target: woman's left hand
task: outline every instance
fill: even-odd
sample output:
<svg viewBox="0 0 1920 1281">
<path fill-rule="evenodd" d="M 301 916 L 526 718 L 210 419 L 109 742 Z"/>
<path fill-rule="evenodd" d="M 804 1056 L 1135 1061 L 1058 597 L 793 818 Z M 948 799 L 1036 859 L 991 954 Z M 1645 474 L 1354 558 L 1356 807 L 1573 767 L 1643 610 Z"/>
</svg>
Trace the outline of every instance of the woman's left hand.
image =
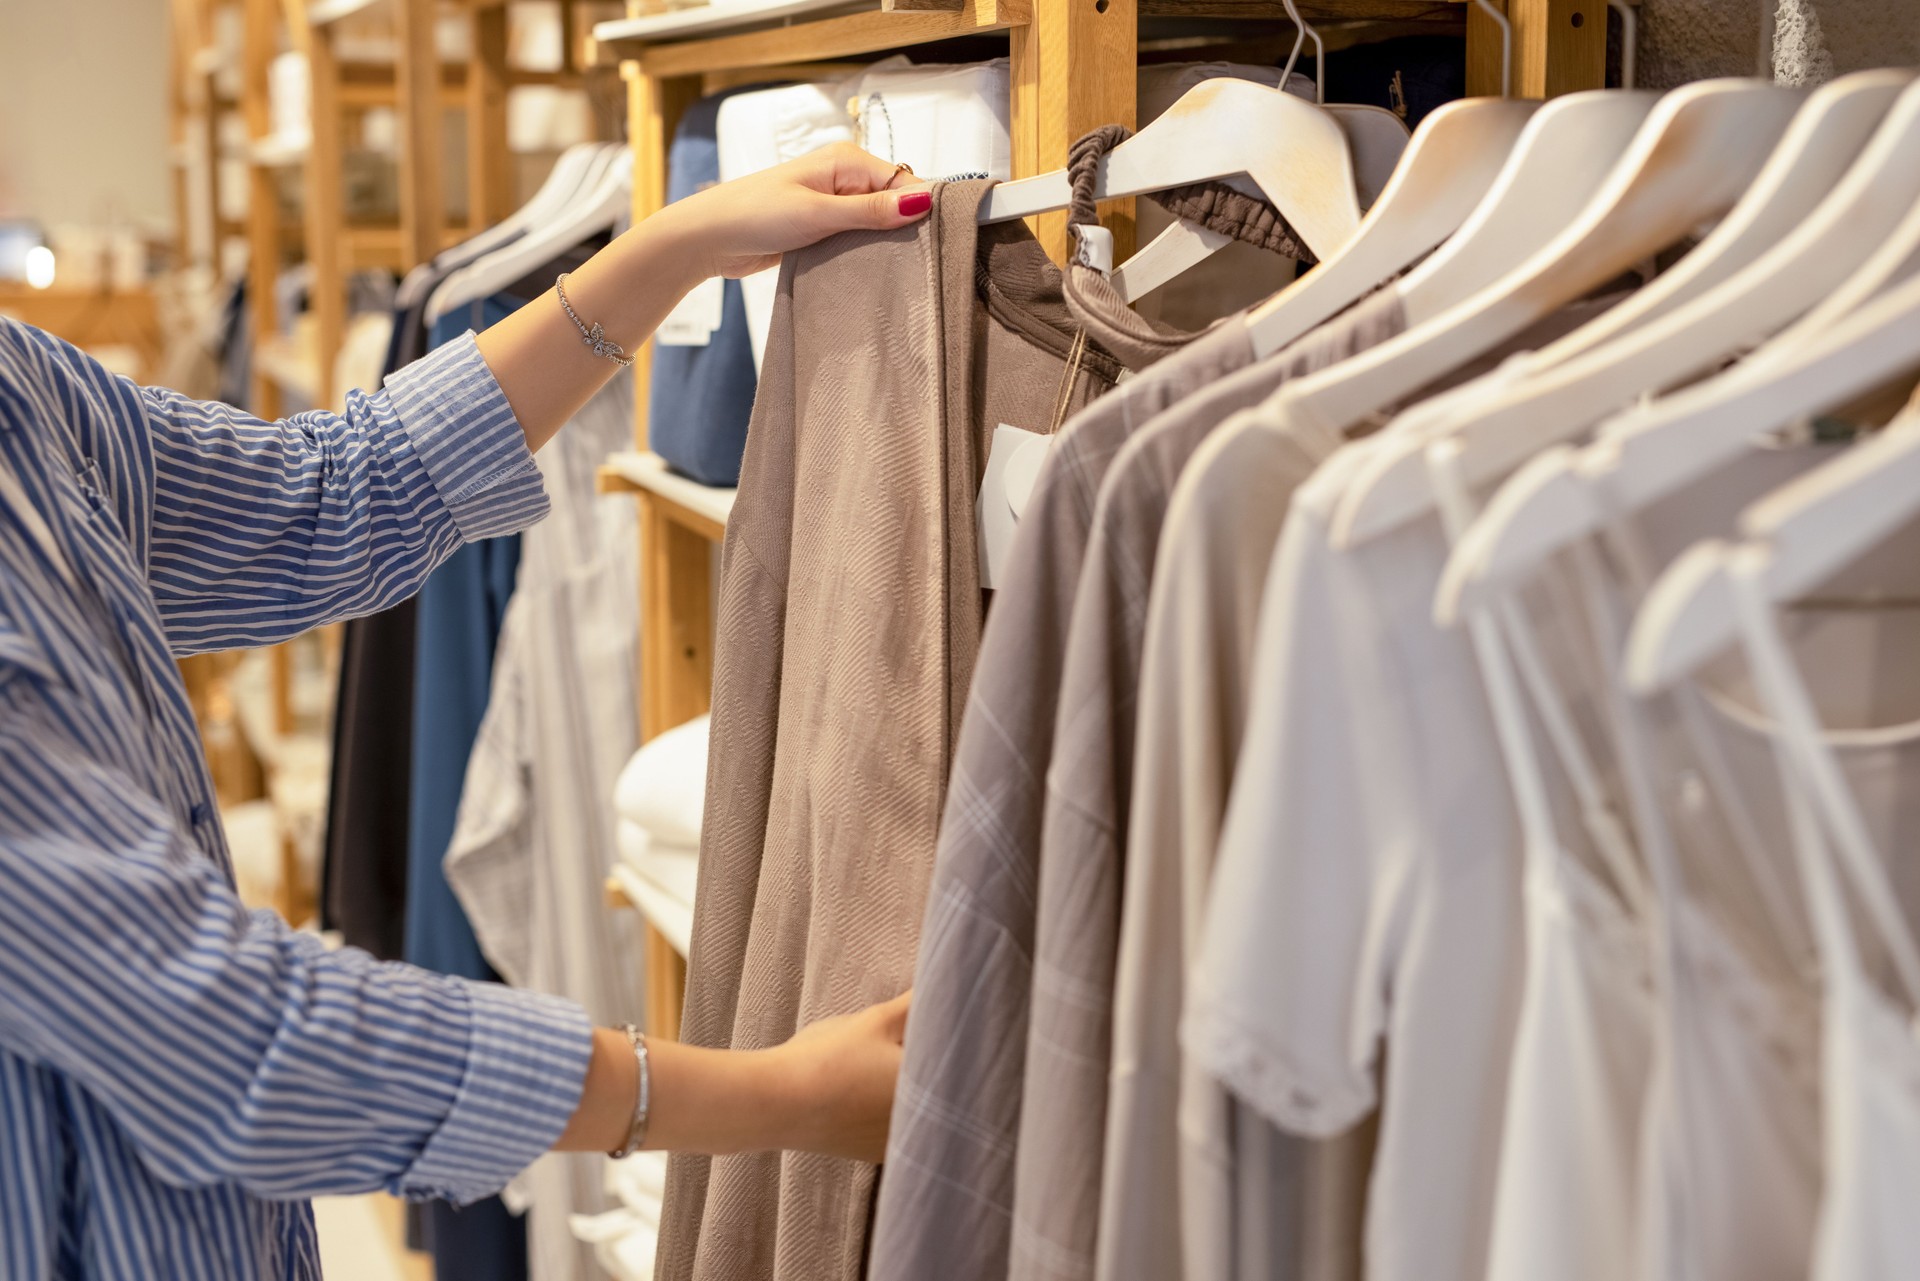
<svg viewBox="0 0 1920 1281">
<path fill-rule="evenodd" d="M 695 276 L 741 277 L 777 264 L 782 254 L 850 229 L 885 230 L 907 225 L 925 216 L 931 206 L 931 192 L 909 172 L 845 142 L 822 148 L 785 164 L 709 188 L 666 207 L 648 221 L 670 226 L 675 239 L 696 254 Z"/>
</svg>

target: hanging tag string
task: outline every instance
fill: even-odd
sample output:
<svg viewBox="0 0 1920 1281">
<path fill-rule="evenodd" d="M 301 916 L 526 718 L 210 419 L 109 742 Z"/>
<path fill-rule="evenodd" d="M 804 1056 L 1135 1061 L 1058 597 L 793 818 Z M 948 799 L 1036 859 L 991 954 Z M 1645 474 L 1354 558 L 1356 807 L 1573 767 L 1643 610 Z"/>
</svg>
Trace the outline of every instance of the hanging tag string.
<svg viewBox="0 0 1920 1281">
<path fill-rule="evenodd" d="M 1048 431 L 1049 435 L 1058 432 L 1065 420 L 1076 381 L 1082 365 L 1087 343 L 1084 329 L 1076 331 L 1057 394 Z"/>
</svg>

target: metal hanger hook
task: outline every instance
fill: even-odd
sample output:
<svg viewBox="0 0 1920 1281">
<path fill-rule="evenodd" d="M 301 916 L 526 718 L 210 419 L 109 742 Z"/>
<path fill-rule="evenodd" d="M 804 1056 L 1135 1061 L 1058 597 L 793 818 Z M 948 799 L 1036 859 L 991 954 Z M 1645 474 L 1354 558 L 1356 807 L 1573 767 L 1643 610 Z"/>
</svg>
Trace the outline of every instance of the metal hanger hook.
<svg viewBox="0 0 1920 1281">
<path fill-rule="evenodd" d="M 1315 103 L 1325 105 L 1325 87 L 1326 53 L 1323 39 L 1317 30 L 1304 21 L 1293 0 L 1283 0 L 1284 9 L 1290 21 L 1296 26 L 1297 32 L 1295 43 L 1283 71 L 1281 85 L 1283 89 L 1289 80 L 1307 39 L 1311 38 L 1316 48 Z"/>
</svg>

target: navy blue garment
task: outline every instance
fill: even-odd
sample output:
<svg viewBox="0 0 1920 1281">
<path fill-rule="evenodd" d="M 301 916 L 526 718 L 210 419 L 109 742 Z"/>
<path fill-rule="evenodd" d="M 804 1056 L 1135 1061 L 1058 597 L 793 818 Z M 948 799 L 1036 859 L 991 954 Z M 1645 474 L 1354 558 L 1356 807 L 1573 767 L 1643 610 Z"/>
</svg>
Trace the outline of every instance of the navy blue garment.
<svg viewBox="0 0 1920 1281">
<path fill-rule="evenodd" d="M 451 841 L 468 759 L 487 706 L 496 641 L 518 569 L 518 534 L 466 543 L 433 571 L 413 601 L 415 628 L 408 808 L 408 848 L 403 959 L 412 964 L 465 979 L 500 980 L 485 959 L 467 917 L 443 874 L 442 861 Z M 527 1224 L 495 1195 L 462 1208 L 440 1201 L 424 1206 L 424 1235 L 439 1281 L 523 1281 L 528 1275 Z M 442 317 L 433 327 L 430 345 L 435 349 L 470 329 L 478 333 L 517 309 L 521 299 L 492 297 Z"/>
<path fill-rule="evenodd" d="M 1434 108 L 1465 96 L 1463 40 L 1457 36 L 1433 36 L 1405 36 L 1342 50 L 1328 60 L 1327 101 L 1378 106 L 1394 112 L 1413 130 Z M 1300 71 L 1313 76 L 1313 59 L 1304 59 Z"/>
<path fill-rule="evenodd" d="M 741 285 L 735 280 L 724 281 L 721 323 L 705 346 L 653 346 L 648 426 L 648 445 L 677 471 L 705 484 L 730 487 L 737 484 L 757 383 Z M 718 181 L 717 121 L 721 102 L 727 97 L 759 86 L 746 86 L 696 101 L 682 117 L 669 152 L 667 200 L 681 200 Z"/>
</svg>

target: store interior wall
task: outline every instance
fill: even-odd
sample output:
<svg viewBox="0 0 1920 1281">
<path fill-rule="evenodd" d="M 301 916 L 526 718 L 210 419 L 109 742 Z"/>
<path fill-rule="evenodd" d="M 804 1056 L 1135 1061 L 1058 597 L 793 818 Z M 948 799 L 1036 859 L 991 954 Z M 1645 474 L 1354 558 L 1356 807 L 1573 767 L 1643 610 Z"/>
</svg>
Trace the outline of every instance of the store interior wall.
<svg viewBox="0 0 1920 1281">
<path fill-rule="evenodd" d="M 0 217 L 31 217 L 44 224 L 129 225 L 163 231 L 171 222 L 168 170 L 168 12 L 165 0 L 0 0 Z"/>
</svg>

